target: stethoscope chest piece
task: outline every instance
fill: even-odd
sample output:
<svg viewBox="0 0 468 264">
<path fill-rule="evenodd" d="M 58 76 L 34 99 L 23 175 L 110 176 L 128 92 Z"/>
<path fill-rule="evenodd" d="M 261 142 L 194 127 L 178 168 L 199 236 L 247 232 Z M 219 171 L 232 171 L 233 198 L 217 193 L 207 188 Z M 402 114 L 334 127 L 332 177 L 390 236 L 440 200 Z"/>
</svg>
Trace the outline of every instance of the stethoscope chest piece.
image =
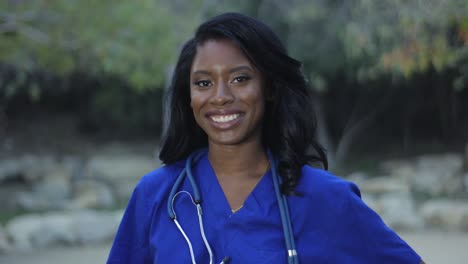
<svg viewBox="0 0 468 264">
<path fill-rule="evenodd" d="M 213 264 L 213 253 L 205 234 L 203 222 L 203 213 L 201 205 L 202 201 L 199 190 L 192 172 L 192 168 L 197 161 L 206 153 L 206 150 L 198 150 L 193 153 L 187 158 L 184 169 L 180 173 L 175 182 L 171 190 L 168 200 L 167 208 L 169 217 L 171 218 L 185 239 L 189 248 L 192 261 L 193 264 L 196 263 L 193 247 L 191 242 L 178 221 L 174 206 L 175 199 L 178 195 L 187 194 L 190 198 L 192 202 L 196 207 L 200 231 L 203 240 L 210 257 L 210 264 Z M 280 190 L 281 178 L 278 174 L 276 161 L 272 154 L 268 151 L 268 156 L 270 164 L 275 192 L 279 208 L 283 231 L 287 252 L 288 264 L 295 264 L 299 263 L 290 216 L 286 195 L 282 194 Z M 179 191 L 181 184 L 186 177 L 189 181 L 193 190 L 193 195 L 187 191 L 183 190 Z M 230 261 L 230 257 L 225 257 L 221 263 L 227 263 Z"/>
</svg>

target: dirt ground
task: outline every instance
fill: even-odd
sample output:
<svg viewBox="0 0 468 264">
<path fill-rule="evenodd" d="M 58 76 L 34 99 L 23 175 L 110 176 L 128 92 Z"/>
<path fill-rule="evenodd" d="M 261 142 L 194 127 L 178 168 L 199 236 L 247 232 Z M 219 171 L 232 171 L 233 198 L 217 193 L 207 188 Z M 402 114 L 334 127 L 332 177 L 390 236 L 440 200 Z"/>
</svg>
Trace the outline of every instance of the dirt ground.
<svg viewBox="0 0 468 264">
<path fill-rule="evenodd" d="M 468 257 L 468 233 L 454 233 L 432 232 L 424 233 L 404 233 L 400 235 L 423 257 L 427 264 L 444 264 L 448 263 L 455 264 L 466 264 Z M 54 264 L 65 263 L 70 264 L 87 263 L 92 264 L 105 263 L 110 246 L 108 245 L 91 246 L 79 248 L 60 248 L 44 250 L 23 254 L 0 255 L 0 264 L 28 264 L 32 263 L 39 264 Z"/>
</svg>

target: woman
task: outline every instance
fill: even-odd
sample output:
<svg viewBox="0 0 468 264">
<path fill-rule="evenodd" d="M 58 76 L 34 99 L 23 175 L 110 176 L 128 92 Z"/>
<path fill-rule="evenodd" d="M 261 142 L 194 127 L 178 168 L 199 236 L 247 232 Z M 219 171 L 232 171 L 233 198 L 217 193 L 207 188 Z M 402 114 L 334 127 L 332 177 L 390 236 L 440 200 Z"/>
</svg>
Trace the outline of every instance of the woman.
<svg viewBox="0 0 468 264">
<path fill-rule="evenodd" d="M 114 242 L 108 263 L 221 263 L 348 263 L 420 263 L 421 259 L 413 250 L 382 222 L 380 218 L 362 202 L 358 188 L 354 184 L 340 179 L 321 169 L 315 169 L 306 164 L 319 161 L 327 168 L 327 161 L 324 151 L 314 139 L 315 123 L 309 87 L 301 72 L 301 64 L 288 56 L 278 37 L 265 24 L 245 15 L 230 13 L 215 17 L 201 25 L 182 49 L 174 74 L 170 91 L 169 124 L 163 140 L 160 159 L 167 165 L 142 177 L 130 200 Z"/>
</svg>

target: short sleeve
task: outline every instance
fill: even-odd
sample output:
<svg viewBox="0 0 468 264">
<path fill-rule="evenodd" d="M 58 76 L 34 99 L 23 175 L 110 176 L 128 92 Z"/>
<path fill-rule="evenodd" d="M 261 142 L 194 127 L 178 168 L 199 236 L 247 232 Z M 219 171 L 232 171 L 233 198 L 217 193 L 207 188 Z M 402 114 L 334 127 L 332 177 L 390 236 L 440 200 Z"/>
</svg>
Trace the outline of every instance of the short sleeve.
<svg viewBox="0 0 468 264">
<path fill-rule="evenodd" d="M 144 178 L 137 186 L 133 192 L 123 216 L 112 246 L 107 262 L 109 264 L 128 264 L 152 263 L 149 248 L 149 223 L 151 216 L 151 205 L 146 198 L 145 191 Z"/>
<path fill-rule="evenodd" d="M 421 261 L 421 257 L 404 241 L 392 230 L 388 227 L 378 215 L 362 201 L 358 187 L 352 183 L 348 183 L 347 201 L 346 211 L 348 234 L 348 245 L 354 248 L 352 251 L 365 258 L 365 261 L 355 263 L 369 263 L 392 264 L 396 263 L 403 264 L 419 264 Z M 347 262 L 351 264 L 356 262 Z"/>
</svg>

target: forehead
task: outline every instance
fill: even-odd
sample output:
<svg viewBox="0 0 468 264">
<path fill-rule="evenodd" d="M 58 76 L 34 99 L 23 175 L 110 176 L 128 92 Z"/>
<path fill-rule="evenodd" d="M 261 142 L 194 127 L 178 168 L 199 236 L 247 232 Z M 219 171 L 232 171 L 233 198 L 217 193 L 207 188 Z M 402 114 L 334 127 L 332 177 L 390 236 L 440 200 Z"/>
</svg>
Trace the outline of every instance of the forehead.
<svg viewBox="0 0 468 264">
<path fill-rule="evenodd" d="M 195 57 L 192 66 L 192 71 L 200 69 L 222 67 L 226 67 L 242 65 L 247 65 L 252 66 L 249 60 L 239 47 L 232 41 L 227 39 L 216 39 L 214 40 L 208 40 L 197 46 L 196 56 Z"/>
</svg>

